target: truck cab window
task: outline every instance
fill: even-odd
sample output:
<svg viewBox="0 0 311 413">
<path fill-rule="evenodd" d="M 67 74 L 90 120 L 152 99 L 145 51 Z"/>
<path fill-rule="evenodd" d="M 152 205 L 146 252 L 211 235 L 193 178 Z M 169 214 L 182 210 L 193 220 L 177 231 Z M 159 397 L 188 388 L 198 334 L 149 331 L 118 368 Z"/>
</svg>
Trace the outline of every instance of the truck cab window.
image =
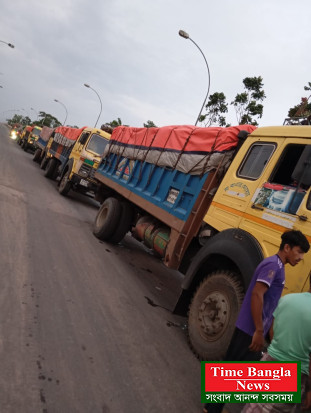
<svg viewBox="0 0 311 413">
<path fill-rule="evenodd" d="M 79 143 L 83 145 L 85 145 L 90 134 L 89 132 L 84 132 L 86 133 L 83 133 L 79 139 Z"/>
<path fill-rule="evenodd" d="M 238 176 L 244 178 L 254 180 L 259 178 L 273 153 L 276 147 L 276 145 L 272 143 L 256 143 L 251 146 L 243 162 L 238 171 Z"/>
<path fill-rule="evenodd" d="M 310 185 L 310 168 L 308 168 L 308 162 L 310 158 L 311 150 L 311 145 L 293 144 L 288 144 L 281 155 L 277 164 L 268 181 L 264 183 L 257 196 L 254 204 L 260 205 L 268 209 L 295 215 L 299 209 L 301 204 L 305 198 L 306 193 Z M 310 196 L 306 206 L 310 209 Z"/>
<path fill-rule="evenodd" d="M 278 163 L 269 180 L 269 182 L 292 186 L 296 186 L 298 183 L 293 175 L 295 169 L 306 146 L 304 145 L 290 144 L 286 146 L 286 147 L 282 154 Z"/>
</svg>

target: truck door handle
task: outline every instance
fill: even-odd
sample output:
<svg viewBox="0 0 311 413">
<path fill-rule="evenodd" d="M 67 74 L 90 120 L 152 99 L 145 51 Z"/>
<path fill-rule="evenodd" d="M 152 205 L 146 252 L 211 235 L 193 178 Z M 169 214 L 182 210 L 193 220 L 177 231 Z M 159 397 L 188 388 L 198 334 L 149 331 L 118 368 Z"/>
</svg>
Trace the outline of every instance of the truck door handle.
<svg viewBox="0 0 311 413">
<path fill-rule="evenodd" d="M 261 206 L 256 204 L 253 204 L 251 207 L 251 208 L 256 209 L 263 211 L 265 209 Z"/>
</svg>

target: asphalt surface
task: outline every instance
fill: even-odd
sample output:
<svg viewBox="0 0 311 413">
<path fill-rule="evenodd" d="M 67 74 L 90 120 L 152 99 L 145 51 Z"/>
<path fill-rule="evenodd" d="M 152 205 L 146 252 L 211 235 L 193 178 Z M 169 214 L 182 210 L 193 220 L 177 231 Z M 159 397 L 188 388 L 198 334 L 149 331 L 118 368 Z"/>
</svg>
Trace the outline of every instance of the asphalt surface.
<svg viewBox="0 0 311 413">
<path fill-rule="evenodd" d="M 92 227 L 99 205 L 90 198 L 71 192 L 67 198 L 59 195 L 56 182 L 45 178 L 38 164 L 32 162 L 32 154 L 24 152 L 9 136 L 8 128 L 0 124 L 0 369 L 0 413 L 120 413 L 201 412 L 200 392 L 201 366 L 188 347 L 184 319 L 171 314 L 180 289 L 181 277 L 179 273 L 166 269 L 162 263 L 138 243 L 127 236 L 121 244 L 114 246 L 99 241 L 92 233 Z"/>
</svg>

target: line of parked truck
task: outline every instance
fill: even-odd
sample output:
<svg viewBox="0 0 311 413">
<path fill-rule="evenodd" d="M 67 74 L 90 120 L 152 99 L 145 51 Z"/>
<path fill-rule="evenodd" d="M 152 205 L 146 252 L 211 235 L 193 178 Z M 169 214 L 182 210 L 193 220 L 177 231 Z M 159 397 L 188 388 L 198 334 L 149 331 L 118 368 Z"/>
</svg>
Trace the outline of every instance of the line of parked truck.
<svg viewBox="0 0 311 413">
<path fill-rule="evenodd" d="M 33 149 L 33 160 L 40 163 L 46 177 L 58 180 L 60 194 L 65 195 L 72 189 L 87 193 L 91 192 L 101 205 L 94 221 L 93 235 L 106 242 L 119 243 L 128 232 L 154 251 L 167 267 L 176 269 L 184 274 L 180 295 L 174 309 L 175 313 L 188 317 L 189 342 L 194 352 L 202 360 L 220 360 L 226 351 L 246 288 L 258 263 L 264 258 L 277 252 L 281 234 L 287 229 L 299 229 L 311 240 L 311 126 L 281 126 L 255 128 L 249 124 L 226 128 L 214 127 L 175 126 L 156 128 L 117 127 L 111 134 L 101 129 L 87 128 L 75 129 L 62 126 L 55 129 L 26 127 L 18 141 L 25 150 Z M 286 270 L 285 293 L 308 290 L 311 271 L 311 252 L 297 266 Z"/>
</svg>

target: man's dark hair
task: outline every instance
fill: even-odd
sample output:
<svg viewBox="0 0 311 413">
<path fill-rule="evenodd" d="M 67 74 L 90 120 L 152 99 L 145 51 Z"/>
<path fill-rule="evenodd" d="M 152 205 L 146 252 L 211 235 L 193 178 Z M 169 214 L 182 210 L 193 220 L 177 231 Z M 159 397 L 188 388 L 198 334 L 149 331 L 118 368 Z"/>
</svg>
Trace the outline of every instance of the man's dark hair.
<svg viewBox="0 0 311 413">
<path fill-rule="evenodd" d="M 300 231 L 296 230 L 290 230 L 285 232 L 284 232 L 281 237 L 282 241 L 280 246 L 280 250 L 284 249 L 285 244 L 287 244 L 292 248 L 296 246 L 299 246 L 304 253 L 308 252 L 310 245 L 307 239 L 304 234 Z"/>
</svg>

